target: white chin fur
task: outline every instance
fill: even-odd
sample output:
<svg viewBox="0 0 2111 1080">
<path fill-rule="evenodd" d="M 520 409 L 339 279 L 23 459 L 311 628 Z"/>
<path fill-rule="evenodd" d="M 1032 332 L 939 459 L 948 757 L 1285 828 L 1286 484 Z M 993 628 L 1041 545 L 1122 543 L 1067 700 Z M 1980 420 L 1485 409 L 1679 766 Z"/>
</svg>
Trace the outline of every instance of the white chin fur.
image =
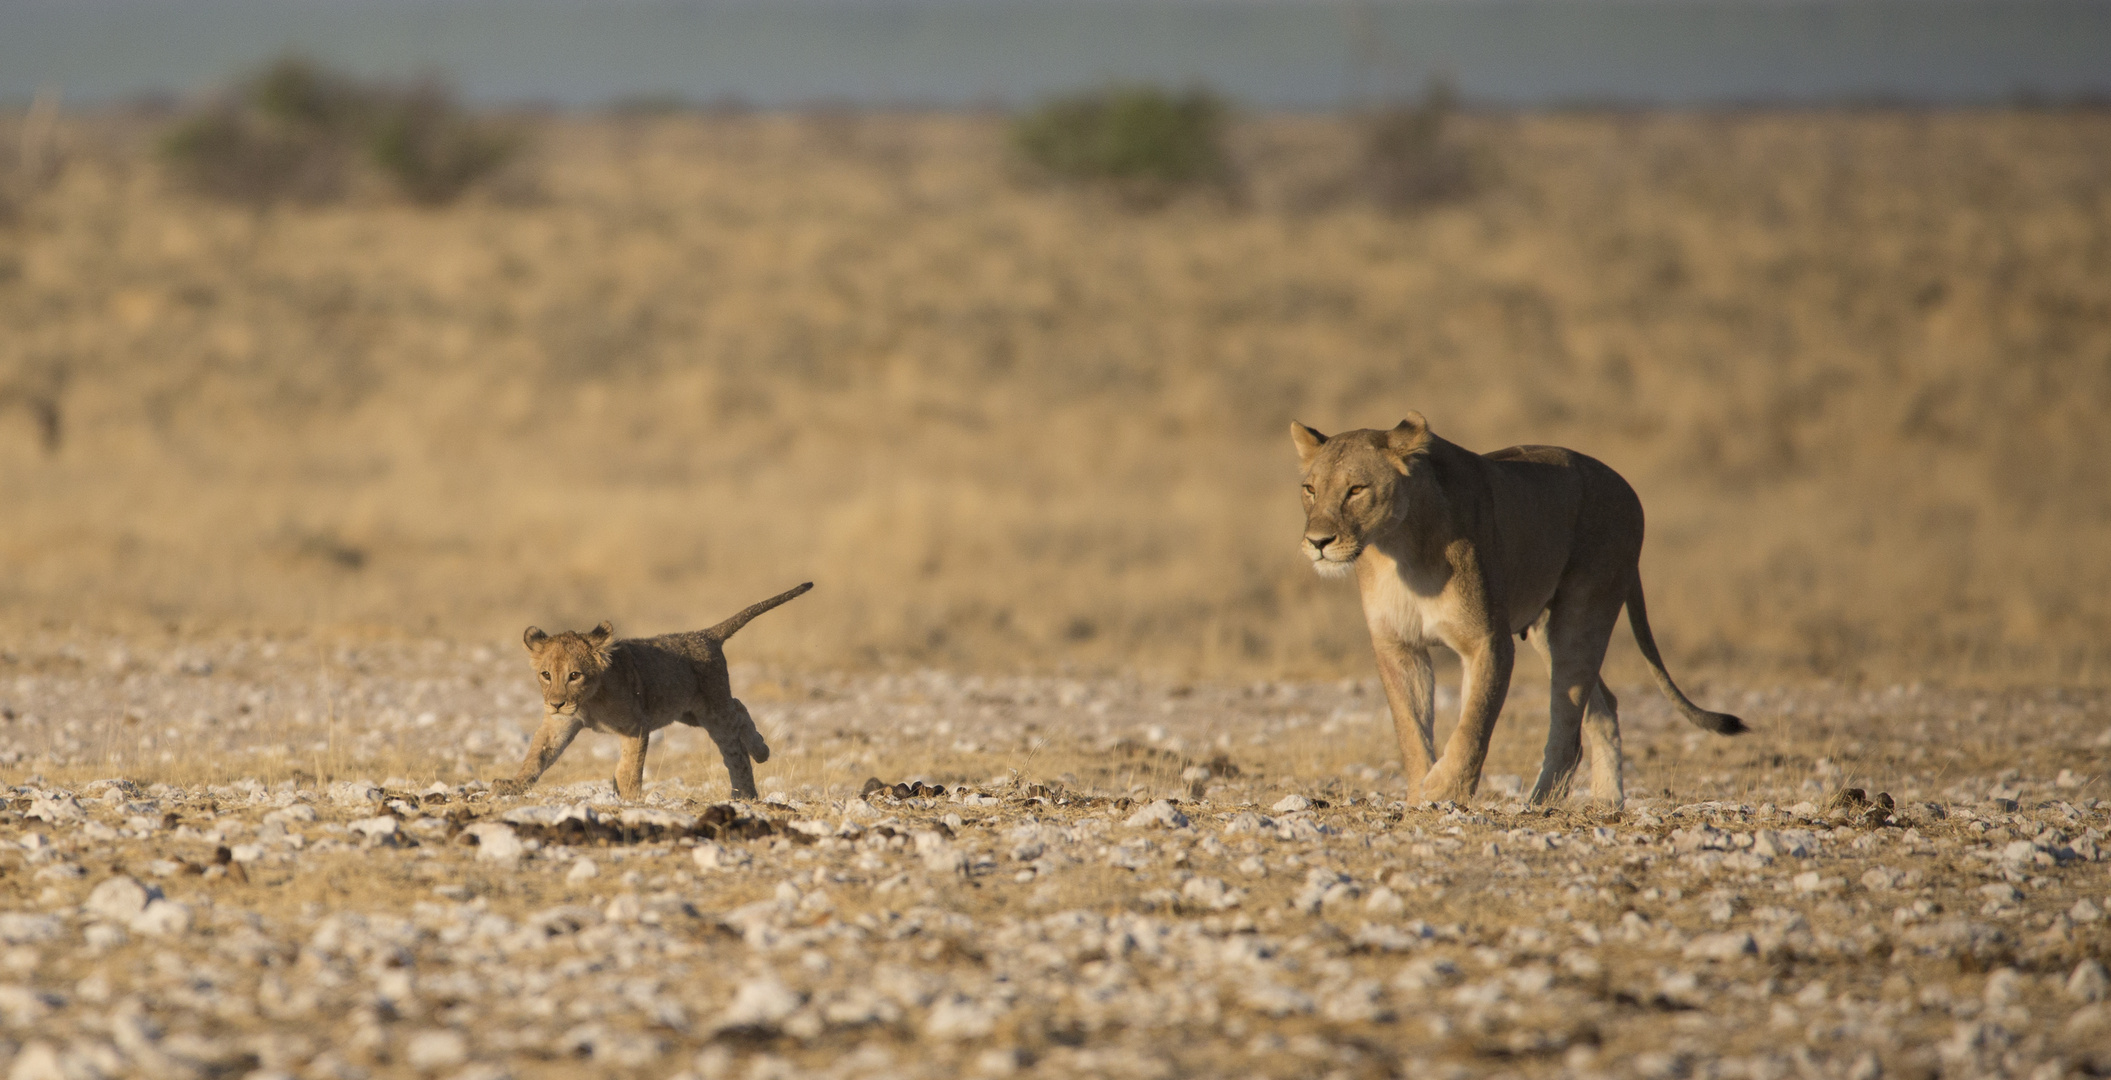
<svg viewBox="0 0 2111 1080">
<path fill-rule="evenodd" d="M 1341 578 L 1349 576 L 1353 573 L 1354 561 L 1321 558 L 1312 560 L 1313 569 L 1321 576 L 1328 578 Z"/>
</svg>

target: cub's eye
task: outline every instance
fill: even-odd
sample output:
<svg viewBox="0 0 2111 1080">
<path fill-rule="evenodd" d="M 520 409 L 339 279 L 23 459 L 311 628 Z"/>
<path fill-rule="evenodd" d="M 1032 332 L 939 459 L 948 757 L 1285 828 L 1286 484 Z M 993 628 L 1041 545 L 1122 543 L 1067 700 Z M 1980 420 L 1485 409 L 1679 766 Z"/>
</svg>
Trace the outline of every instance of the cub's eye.
<svg viewBox="0 0 2111 1080">
<path fill-rule="evenodd" d="M 580 681 L 583 677 L 582 673 L 574 671 L 568 677 L 568 681 L 573 682 Z"/>
<path fill-rule="evenodd" d="M 549 681 L 551 677 L 550 672 L 544 671 L 540 673 L 543 681 Z"/>
<path fill-rule="evenodd" d="M 1347 491 L 1347 496 L 1352 498 L 1368 490 L 1367 485 L 1351 485 Z"/>
</svg>

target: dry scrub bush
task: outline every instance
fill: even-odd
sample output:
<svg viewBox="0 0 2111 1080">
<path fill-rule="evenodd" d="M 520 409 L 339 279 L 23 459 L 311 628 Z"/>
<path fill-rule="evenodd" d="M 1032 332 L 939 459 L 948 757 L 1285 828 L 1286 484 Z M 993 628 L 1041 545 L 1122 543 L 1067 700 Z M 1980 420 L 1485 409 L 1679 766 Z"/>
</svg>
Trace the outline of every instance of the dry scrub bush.
<svg viewBox="0 0 2111 1080">
<path fill-rule="evenodd" d="M 1360 169 L 1362 184 L 1379 205 L 1392 209 L 1409 209 L 1464 197 L 1482 183 L 1487 166 L 1457 141 L 1452 122 L 1456 107 L 1456 94 L 1447 82 L 1433 80 L 1421 101 L 1387 107 L 1364 119 L 1364 151 Z"/>
<path fill-rule="evenodd" d="M 0 474 L 9 477 L 0 609 L 14 625 L 249 627 L 458 635 L 508 645 L 525 623 L 674 630 L 776 582 L 818 581 L 811 607 L 757 633 L 748 657 L 820 666 L 924 663 L 971 668 L 1135 667 L 1182 672 L 1368 674 L 1370 659 L 1353 592 L 1317 580 L 1298 557 L 1291 416 L 1325 429 L 1396 422 L 1411 407 L 1466 447 L 1566 443 L 1606 460 L 1635 482 L 1651 515 L 1643 566 L 1659 636 L 1678 671 L 2100 681 L 2111 642 L 2111 316 L 2111 117 L 2101 112 L 1797 113 L 1454 116 L 1460 138 L 1501 158 L 1498 178 L 1474 197 L 1395 216 L 1361 201 L 1288 211 L 1285 194 L 1311 175 L 1351 173 L 1364 150 L 1353 124 L 1258 117 L 1230 133 L 1253 193 L 1246 210 L 1190 199 L 1142 217 L 1011 183 L 1004 127 L 985 118 L 863 116 L 849 145 L 798 116 L 677 116 L 552 122 L 546 202 L 530 208 L 471 199 L 440 215 L 364 203 L 274 219 L 169 197 L 146 180 L 114 127 L 41 198 L 33 227 L 1 237 L 25 271 L 0 287 L 0 370 L 38 356 L 72 356 L 63 451 L 48 458 L 24 413 L 0 411 Z"/>
<path fill-rule="evenodd" d="M 279 202 L 318 204 L 342 198 L 353 184 L 355 165 L 363 159 L 412 201 L 432 205 L 450 202 L 513 158 L 520 145 L 520 133 L 461 113 L 446 88 L 433 81 L 405 87 L 365 84 L 291 56 L 278 61 L 245 81 L 240 88 L 179 123 L 167 138 L 163 150 L 176 175 L 197 191 L 224 199 L 261 206 Z"/>
</svg>

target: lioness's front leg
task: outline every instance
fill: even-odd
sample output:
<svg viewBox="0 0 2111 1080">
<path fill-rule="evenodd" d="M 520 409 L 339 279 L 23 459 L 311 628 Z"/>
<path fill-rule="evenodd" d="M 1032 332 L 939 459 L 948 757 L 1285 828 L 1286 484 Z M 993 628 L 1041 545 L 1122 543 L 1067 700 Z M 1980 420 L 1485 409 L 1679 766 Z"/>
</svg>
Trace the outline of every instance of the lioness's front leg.
<svg viewBox="0 0 2111 1080">
<path fill-rule="evenodd" d="M 1505 699 L 1514 661 L 1514 645 L 1506 631 L 1500 631 L 1454 650 L 1460 652 L 1465 668 L 1464 689 L 1460 720 L 1441 757 L 1424 778 L 1417 796 L 1422 801 L 1468 801 L 1477 789 L 1493 728 Z"/>
<path fill-rule="evenodd" d="M 1421 781 L 1431 767 L 1435 757 L 1433 736 L 1435 675 L 1432 660 L 1426 647 L 1410 646 L 1398 640 L 1374 636 L 1373 642 L 1382 684 L 1387 698 L 1410 787 Z"/>
<path fill-rule="evenodd" d="M 534 735 L 525 760 L 513 779 L 500 787 L 502 793 L 520 790 L 533 785 L 546 770 L 557 760 L 583 727 L 584 721 L 577 714 L 548 713 Z"/>
</svg>

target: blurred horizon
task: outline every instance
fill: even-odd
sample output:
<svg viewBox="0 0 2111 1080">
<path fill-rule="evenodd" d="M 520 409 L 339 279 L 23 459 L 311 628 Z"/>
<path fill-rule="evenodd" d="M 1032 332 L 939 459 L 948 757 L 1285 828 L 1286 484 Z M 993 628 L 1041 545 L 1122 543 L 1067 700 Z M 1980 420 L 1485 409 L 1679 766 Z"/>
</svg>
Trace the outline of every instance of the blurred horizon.
<svg viewBox="0 0 2111 1080">
<path fill-rule="evenodd" d="M 1465 102 L 1483 107 L 1894 104 L 1942 106 L 2102 100 L 2111 96 L 2111 0 L 1010 0 L 634 0 L 616 5 L 574 0 L 12 0 L 0 6 L 0 105 L 19 105 L 52 88 L 77 107 L 196 95 L 289 50 L 366 77 L 447 77 L 472 104 L 598 107 L 626 104 L 952 108 L 1016 107 L 1049 95 L 1112 82 L 1210 86 L 1241 105 L 1265 109 L 1327 109 L 1407 98 L 1436 76 L 1450 79 Z"/>
</svg>

